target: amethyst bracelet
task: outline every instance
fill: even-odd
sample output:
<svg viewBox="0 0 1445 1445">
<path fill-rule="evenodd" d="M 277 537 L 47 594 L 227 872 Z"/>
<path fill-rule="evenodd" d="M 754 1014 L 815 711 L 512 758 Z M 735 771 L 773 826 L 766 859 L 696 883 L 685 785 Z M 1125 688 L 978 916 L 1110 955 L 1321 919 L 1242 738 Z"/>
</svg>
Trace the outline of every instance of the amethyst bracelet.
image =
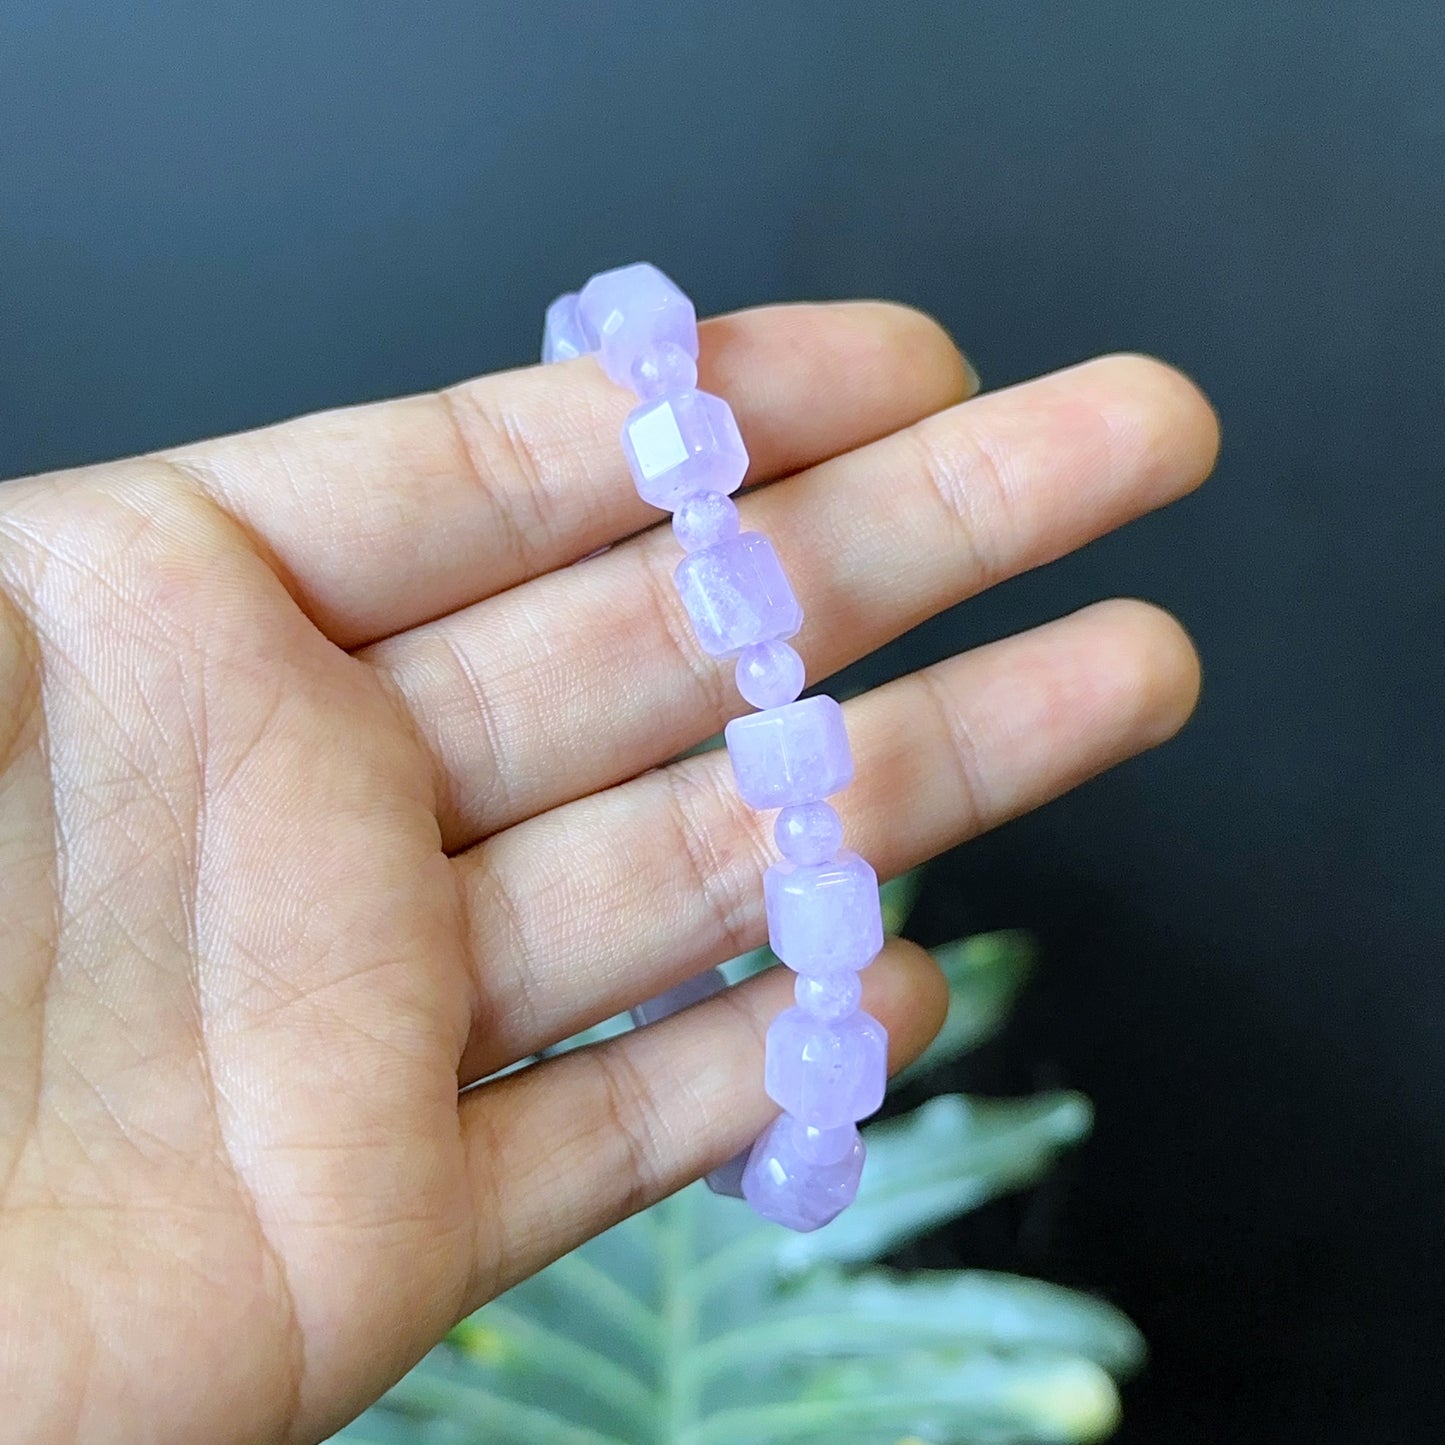
<svg viewBox="0 0 1445 1445">
<path fill-rule="evenodd" d="M 855 1197 L 866 1151 L 855 1124 L 880 1107 L 886 1080 L 887 1035 L 881 1024 L 859 1008 L 861 972 L 883 947 L 877 876 L 866 861 L 842 847 L 843 825 L 827 799 L 853 780 L 853 764 L 840 706 L 829 696 L 800 697 L 805 681 L 803 661 L 788 642 L 802 626 L 802 612 L 770 540 L 742 529 L 731 495 L 742 483 L 749 459 L 728 402 L 697 389 L 698 334 L 693 303 L 655 266 L 636 264 L 597 274 L 577 293 L 564 294 L 547 309 L 542 358 L 545 363 L 595 352 L 607 376 L 641 398 L 623 426 L 622 444 L 634 482 L 645 501 L 673 513 L 672 528 L 684 552 L 674 577 L 701 646 L 713 658 L 735 658 L 738 690 L 758 711 L 728 722 L 724 733 L 739 793 L 756 810 L 778 810 L 773 834 L 783 859 L 766 869 L 763 882 L 771 948 L 796 975 L 795 1005 L 778 1016 L 767 1031 L 765 1091 L 783 1111 L 754 1144 L 740 1172 L 740 1191 L 759 1215 L 799 1231 L 813 1230 L 835 1218 Z M 722 979 L 714 970 L 633 1011 L 636 1022 L 649 1022 L 718 990 Z M 737 1192 L 739 1170 L 715 1170 L 708 1183 L 723 1192 Z"/>
</svg>

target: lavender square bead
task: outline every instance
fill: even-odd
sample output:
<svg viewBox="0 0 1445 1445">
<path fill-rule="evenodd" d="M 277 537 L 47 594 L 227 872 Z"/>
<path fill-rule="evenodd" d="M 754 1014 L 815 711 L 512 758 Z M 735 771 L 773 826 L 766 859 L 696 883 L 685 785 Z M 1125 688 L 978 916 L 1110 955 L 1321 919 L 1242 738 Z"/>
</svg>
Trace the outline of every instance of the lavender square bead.
<svg viewBox="0 0 1445 1445">
<path fill-rule="evenodd" d="M 855 853 L 846 850 L 833 860 L 812 866 L 783 861 L 772 865 L 763 874 L 770 947 L 783 962 L 800 974 L 815 975 L 862 970 L 883 948 L 884 936 L 877 876 L 871 865 Z"/>
<path fill-rule="evenodd" d="M 766 1039 L 765 1089 L 771 1099 L 800 1122 L 826 1130 L 855 1122 L 875 1112 L 882 1103 L 887 1078 L 887 1033 L 877 1020 L 860 1011 L 838 1021 L 825 1022 L 794 1006 L 775 1017 Z"/>
<path fill-rule="evenodd" d="M 597 337 L 598 356 L 607 375 L 615 382 L 635 390 L 634 366 L 657 344 L 673 341 L 695 360 L 699 351 L 694 304 L 662 271 L 647 263 L 638 263 L 597 274 L 588 281 L 580 294 L 579 313 L 583 326 Z"/>
<path fill-rule="evenodd" d="M 730 540 L 686 555 L 675 570 L 675 581 L 702 648 L 715 658 L 733 655 L 755 643 L 792 637 L 801 627 L 802 612 L 771 542 L 760 533 L 744 533 Z"/>
<path fill-rule="evenodd" d="M 580 318 L 578 293 L 566 293 L 552 302 L 546 313 L 541 359 L 544 364 L 571 359 L 588 353 L 592 348 Z"/>
<path fill-rule="evenodd" d="M 725 737 L 740 796 L 753 808 L 764 810 L 819 800 L 845 788 L 853 779 L 853 763 L 841 708 L 833 698 L 816 696 L 734 719 L 725 727 Z"/>
<path fill-rule="evenodd" d="M 739 487 L 748 468 L 748 456 L 731 409 L 722 398 L 689 387 L 643 403 L 629 414 L 623 426 L 622 444 L 636 488 L 645 501 L 664 510 L 676 510 L 690 494 L 707 491 L 729 494 Z"/>
<path fill-rule="evenodd" d="M 867 1150 L 856 1128 L 826 1132 L 806 1128 L 784 1113 L 757 1139 L 742 1176 L 743 1195 L 758 1215 L 799 1232 L 809 1232 L 827 1224 L 855 1199 Z"/>
</svg>

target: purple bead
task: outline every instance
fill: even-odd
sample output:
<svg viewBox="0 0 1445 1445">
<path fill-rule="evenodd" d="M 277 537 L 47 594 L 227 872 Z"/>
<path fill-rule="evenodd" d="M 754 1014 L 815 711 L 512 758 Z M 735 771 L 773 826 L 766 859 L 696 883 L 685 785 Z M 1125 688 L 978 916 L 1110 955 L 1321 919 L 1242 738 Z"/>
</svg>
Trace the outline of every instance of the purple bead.
<svg viewBox="0 0 1445 1445">
<path fill-rule="evenodd" d="M 845 788 L 853 779 L 853 763 L 841 708 L 831 697 L 815 696 L 732 720 L 725 727 L 726 742 L 740 795 L 754 808 L 764 810 L 820 800 Z"/>
<path fill-rule="evenodd" d="M 745 700 L 756 708 L 765 709 L 783 705 L 793 701 L 801 694 L 805 681 L 805 667 L 799 654 L 787 643 L 773 640 L 748 646 L 738 657 L 735 676 L 739 691 Z"/>
<path fill-rule="evenodd" d="M 834 1131 L 811 1130 L 784 1114 L 759 1138 L 750 1155 L 742 1180 L 743 1195 L 759 1215 L 796 1231 L 809 1232 L 827 1224 L 852 1202 L 856 1195 L 866 1152 L 861 1136 L 852 1126 Z M 819 1153 L 832 1157 L 814 1158 Z"/>
<path fill-rule="evenodd" d="M 877 877 L 871 866 L 855 853 L 845 851 L 833 860 L 808 866 L 785 861 L 771 865 L 763 874 L 770 947 L 781 960 L 800 973 L 819 975 L 847 971 L 857 972 L 869 964 L 883 946 L 884 937 Z"/>
<path fill-rule="evenodd" d="M 849 1124 L 831 1128 L 819 1128 L 805 1124 L 789 1116 L 791 1122 L 791 1144 L 798 1157 L 810 1165 L 825 1165 L 837 1163 L 853 1152 L 859 1137 L 856 1125 Z"/>
<path fill-rule="evenodd" d="M 802 624 L 802 612 L 770 541 L 760 534 L 749 532 L 723 543 L 687 555 L 676 568 L 675 582 L 703 650 L 715 657 L 730 656 L 755 643 L 793 636 Z"/>
<path fill-rule="evenodd" d="M 597 337 L 598 356 L 607 375 L 619 385 L 632 386 L 635 366 L 645 353 L 665 342 L 673 342 L 695 360 L 699 350 L 695 311 L 692 302 L 664 273 L 648 263 L 637 263 L 594 275 L 580 292 L 579 312 L 583 325 Z"/>
<path fill-rule="evenodd" d="M 702 491 L 733 492 L 739 487 L 748 468 L 748 456 L 731 409 L 719 396 L 689 388 L 646 401 L 631 412 L 623 425 L 622 444 L 636 488 L 645 501 L 664 510 L 673 510 L 691 493 Z"/>
<path fill-rule="evenodd" d="M 836 811 L 826 802 L 818 801 L 789 806 L 782 809 L 775 821 L 774 838 L 780 852 L 794 863 L 808 865 L 826 862 L 836 855 L 843 842 L 843 825 Z"/>
<path fill-rule="evenodd" d="M 634 1027 L 643 1027 L 664 1020 L 681 1011 L 718 994 L 728 986 L 721 969 L 713 968 L 688 978 L 646 1001 L 632 1007 L 629 1012 Z"/>
<path fill-rule="evenodd" d="M 643 351 L 633 364 L 631 382 L 632 389 L 643 399 L 657 398 L 665 394 L 696 388 L 698 373 L 696 360 L 676 342 L 664 341 Z"/>
<path fill-rule="evenodd" d="M 727 725 L 727 745 L 740 796 L 756 809 L 780 808 L 773 832 L 785 860 L 767 870 L 764 889 L 774 951 L 796 970 L 795 1006 L 775 1019 L 767 1034 L 766 1091 L 785 1111 L 753 1146 L 707 1175 L 714 1192 L 744 1194 L 758 1214 L 803 1232 L 825 1225 L 855 1198 L 866 1151 L 854 1123 L 879 1107 L 887 1079 L 887 1033 L 862 1010 L 858 972 L 882 946 L 881 911 L 873 869 L 842 847 L 842 822 L 824 799 L 852 782 L 853 763 L 841 710 L 832 698 L 799 699 L 806 680 L 802 659 L 786 641 L 801 628 L 802 610 L 770 540 L 742 530 L 732 494 L 741 485 L 750 463 L 736 420 L 726 401 L 698 389 L 696 308 L 658 268 L 641 262 L 594 275 L 580 292 L 559 296 L 548 309 L 541 352 L 544 363 L 595 353 L 612 382 L 633 388 L 640 401 L 624 422 L 622 447 L 641 498 L 673 513 L 673 532 L 686 554 L 675 570 L 675 583 L 704 650 L 714 657 L 735 657 L 739 693 L 761 711 Z M 713 969 L 633 1008 L 633 1022 L 643 1027 L 715 994 L 724 982 Z"/>
<path fill-rule="evenodd" d="M 771 1099 L 801 1122 L 828 1130 L 869 1116 L 882 1104 L 887 1075 L 887 1035 L 882 1025 L 866 1012 L 855 1012 L 837 1021 L 821 1021 L 797 1007 L 782 1012 L 769 1027 L 766 1040 L 765 1089 Z"/>
<path fill-rule="evenodd" d="M 704 1176 L 708 1189 L 716 1195 L 740 1199 L 744 1197 L 742 1183 L 744 1174 L 750 1151 L 744 1149 Z"/>
<path fill-rule="evenodd" d="M 740 521 L 737 507 L 730 497 L 721 492 L 702 491 L 683 498 L 672 518 L 673 533 L 686 552 L 693 552 L 725 542 L 737 536 L 740 530 Z"/>
<path fill-rule="evenodd" d="M 861 998 L 861 983 L 856 973 L 843 971 L 819 976 L 799 975 L 795 983 L 795 999 L 798 1007 L 815 1018 L 827 1021 L 834 1021 L 847 1017 L 858 1009 Z"/>
<path fill-rule="evenodd" d="M 580 318 L 578 293 L 566 293 L 556 299 L 548 308 L 546 314 L 541 359 L 546 364 L 574 358 L 588 353 L 592 348 Z"/>
</svg>

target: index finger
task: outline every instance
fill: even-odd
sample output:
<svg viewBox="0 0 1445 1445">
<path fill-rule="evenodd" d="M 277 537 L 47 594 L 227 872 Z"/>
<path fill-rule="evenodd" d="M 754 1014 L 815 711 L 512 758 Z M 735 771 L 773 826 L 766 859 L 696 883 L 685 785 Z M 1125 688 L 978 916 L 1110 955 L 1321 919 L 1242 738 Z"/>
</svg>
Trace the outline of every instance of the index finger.
<svg viewBox="0 0 1445 1445">
<path fill-rule="evenodd" d="M 255 536 L 303 610 L 338 645 L 352 649 L 448 613 L 560 566 L 661 519 L 634 493 L 620 446 L 620 425 L 636 399 L 607 380 L 594 360 L 582 360 L 491 375 L 438 392 L 315 415 L 163 454 Z M 938 323 L 906 307 L 874 302 L 766 307 L 706 321 L 701 328 L 700 384 L 732 404 L 752 459 L 749 481 L 771 480 L 892 432 L 961 399 L 977 388 L 972 373 Z"/>
</svg>

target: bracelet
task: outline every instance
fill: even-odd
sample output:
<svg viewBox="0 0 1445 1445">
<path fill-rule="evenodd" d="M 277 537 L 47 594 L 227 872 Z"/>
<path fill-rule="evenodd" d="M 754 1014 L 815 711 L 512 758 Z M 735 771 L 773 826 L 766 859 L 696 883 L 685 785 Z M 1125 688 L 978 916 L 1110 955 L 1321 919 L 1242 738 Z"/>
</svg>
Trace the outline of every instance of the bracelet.
<svg viewBox="0 0 1445 1445">
<path fill-rule="evenodd" d="M 831 696 L 802 697 L 805 664 L 788 642 L 801 627 L 803 613 L 769 539 L 743 530 L 731 494 L 741 486 L 749 459 L 731 409 L 724 399 L 697 389 L 698 336 L 694 306 L 658 268 L 642 263 L 603 272 L 547 308 L 542 357 L 545 363 L 595 353 L 609 379 L 636 392 L 640 402 L 623 423 L 622 444 L 637 491 L 651 505 L 673 513 L 672 528 L 685 553 L 675 572 L 676 586 L 703 649 L 714 658 L 736 658 L 737 689 L 757 711 L 727 723 L 724 736 L 740 796 L 755 810 L 778 810 L 773 835 L 783 859 L 767 868 L 763 880 L 770 945 L 778 958 L 796 973 L 795 1006 L 776 1017 L 766 1035 L 765 1089 L 783 1112 L 754 1143 L 741 1169 L 715 1171 L 708 1181 L 721 1192 L 740 1192 L 759 1215 L 799 1231 L 814 1230 L 837 1216 L 855 1197 L 866 1151 L 855 1124 L 881 1106 L 886 1079 L 887 1036 L 882 1024 L 860 1009 L 859 973 L 883 948 L 883 930 L 876 872 L 860 856 L 843 848 L 842 821 L 826 799 L 850 784 L 854 770 L 841 707 Z M 713 970 L 632 1011 L 635 1022 L 650 1022 L 718 990 L 722 977 Z"/>
</svg>

